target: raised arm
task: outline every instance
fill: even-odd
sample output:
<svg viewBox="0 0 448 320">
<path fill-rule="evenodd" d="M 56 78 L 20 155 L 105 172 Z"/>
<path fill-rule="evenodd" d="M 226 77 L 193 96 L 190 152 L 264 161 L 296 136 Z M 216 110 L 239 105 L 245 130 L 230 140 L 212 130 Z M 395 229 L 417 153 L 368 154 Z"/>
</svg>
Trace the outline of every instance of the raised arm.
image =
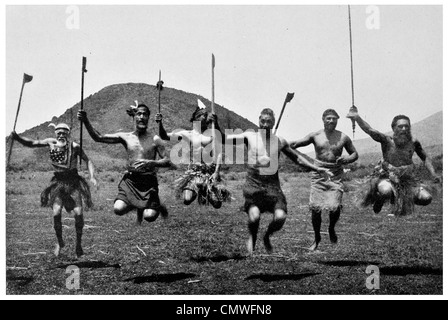
<svg viewBox="0 0 448 320">
<path fill-rule="evenodd" d="M 170 141 L 172 140 L 176 142 L 182 138 L 183 138 L 182 132 L 186 131 L 184 130 L 176 130 L 170 133 L 167 133 L 163 125 L 162 120 L 163 119 L 162 114 L 158 113 L 157 113 L 155 117 L 156 122 L 159 123 L 159 137 L 163 140 Z"/>
<path fill-rule="evenodd" d="M 101 135 L 96 129 L 94 129 L 89 120 L 85 111 L 79 111 L 77 115 L 79 120 L 83 122 L 87 130 L 94 141 L 99 142 L 110 144 L 116 144 L 120 143 L 124 144 L 124 141 L 121 136 L 120 133 L 110 134 Z"/>
<path fill-rule="evenodd" d="M 52 138 L 45 139 L 41 140 L 36 140 L 24 137 L 21 137 L 14 131 L 11 132 L 11 137 L 23 145 L 27 147 L 34 148 L 44 147 L 48 147 L 51 143 L 56 143 L 56 139 Z"/>
<path fill-rule="evenodd" d="M 428 171 L 429 171 L 435 182 L 440 182 L 441 180 L 439 176 L 437 176 L 437 175 L 430 159 L 428 159 L 427 155 L 423 148 L 421 144 L 418 140 L 414 140 L 415 151 L 419 157 L 423 162 Z"/>
<path fill-rule="evenodd" d="M 314 133 L 313 135 L 312 133 L 301 139 L 291 142 L 290 145 L 291 148 L 294 149 L 301 147 L 307 146 L 313 143 L 314 139 Z"/>
<path fill-rule="evenodd" d="M 362 130 L 366 133 L 374 140 L 378 142 L 382 143 L 387 141 L 387 136 L 384 134 L 374 129 L 365 121 L 360 117 L 357 111 L 355 111 L 351 110 L 349 114 L 348 113 L 347 118 L 355 120 L 356 122 Z"/>
</svg>

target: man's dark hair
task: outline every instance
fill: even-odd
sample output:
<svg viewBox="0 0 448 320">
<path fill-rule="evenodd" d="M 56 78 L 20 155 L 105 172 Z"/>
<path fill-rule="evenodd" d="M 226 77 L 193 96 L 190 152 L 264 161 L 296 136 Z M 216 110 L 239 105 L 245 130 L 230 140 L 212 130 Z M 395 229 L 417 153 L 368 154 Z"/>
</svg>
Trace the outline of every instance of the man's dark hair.
<svg viewBox="0 0 448 320">
<path fill-rule="evenodd" d="M 325 119 L 325 117 L 331 114 L 332 114 L 338 118 L 338 119 L 340 118 L 337 112 L 333 109 L 328 109 L 324 111 L 322 115 L 322 119 Z"/>
<path fill-rule="evenodd" d="M 403 119 L 408 121 L 409 123 L 409 127 L 411 124 L 409 117 L 408 117 L 404 115 L 398 115 L 394 117 L 391 124 L 392 130 L 396 125 L 397 121 Z"/>
<path fill-rule="evenodd" d="M 272 109 L 268 108 L 265 108 L 261 111 L 260 116 L 263 115 L 268 115 L 274 118 L 275 120 L 275 115 Z"/>
<path fill-rule="evenodd" d="M 204 114 L 208 114 L 207 110 L 204 108 L 197 107 L 193 113 L 190 119 L 190 122 L 194 122 L 198 117 Z"/>
<path fill-rule="evenodd" d="M 147 109 L 148 114 L 150 114 L 150 110 L 148 106 L 144 104 L 139 104 L 137 107 L 137 109 L 142 107 Z"/>
</svg>

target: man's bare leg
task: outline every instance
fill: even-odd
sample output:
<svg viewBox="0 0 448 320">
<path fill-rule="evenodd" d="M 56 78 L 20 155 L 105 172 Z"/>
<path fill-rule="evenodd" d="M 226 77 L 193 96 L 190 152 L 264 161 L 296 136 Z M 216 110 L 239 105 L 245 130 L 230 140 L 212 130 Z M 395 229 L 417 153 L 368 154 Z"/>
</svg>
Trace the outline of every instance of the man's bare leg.
<svg viewBox="0 0 448 320">
<path fill-rule="evenodd" d="M 72 196 L 72 197 L 75 201 L 75 206 L 71 213 L 74 214 L 75 223 L 76 237 L 76 254 L 79 259 L 84 253 L 82 247 L 82 237 L 84 225 L 84 221 L 81 195 L 79 192 L 75 192 Z"/>
<path fill-rule="evenodd" d="M 185 205 L 189 205 L 193 202 L 194 202 L 197 196 L 197 193 L 195 191 L 187 189 L 186 188 L 183 192 L 183 196 L 184 202 Z"/>
<path fill-rule="evenodd" d="M 321 240 L 321 237 L 320 232 L 322 220 L 321 216 L 321 212 L 317 210 L 313 210 L 311 211 L 312 215 L 312 223 L 315 236 L 315 240 L 309 249 L 309 250 L 313 251 L 317 250 L 319 244 Z"/>
<path fill-rule="evenodd" d="M 272 245 L 270 241 L 270 237 L 273 233 L 278 231 L 281 230 L 286 220 L 286 213 L 285 211 L 281 209 L 276 209 L 274 215 L 272 222 L 269 225 L 265 235 L 263 239 L 265 248 L 268 253 L 272 253 L 273 249 Z"/>
<path fill-rule="evenodd" d="M 255 248 L 260 220 L 260 211 L 258 207 L 254 206 L 251 206 L 248 212 L 248 221 L 249 237 L 247 242 L 247 246 L 248 254 L 252 255 Z"/>
<path fill-rule="evenodd" d="M 82 237 L 84 225 L 84 219 L 82 211 L 82 207 L 77 207 L 73 210 L 75 213 L 75 219 L 76 239 L 76 254 L 78 258 L 85 254 L 84 253 L 82 247 Z"/>
<path fill-rule="evenodd" d="M 390 181 L 384 179 L 379 181 L 377 186 L 378 194 L 378 198 L 373 205 L 373 209 L 375 213 L 379 213 L 381 211 L 384 204 L 386 200 L 390 199 L 393 195 L 393 189 L 392 185 Z"/>
<path fill-rule="evenodd" d="M 331 242 L 333 243 L 337 243 L 338 239 L 335 229 L 336 224 L 340 217 L 341 210 L 340 206 L 337 210 L 329 213 L 329 237 Z"/>
<path fill-rule="evenodd" d="M 121 200 L 116 200 L 114 204 L 114 213 L 117 215 L 122 216 L 126 214 L 133 209 L 131 207 L 125 202 Z"/>
<path fill-rule="evenodd" d="M 137 209 L 137 225 L 140 226 L 142 224 L 143 220 L 144 210 L 142 209 Z"/>
<path fill-rule="evenodd" d="M 415 204 L 424 206 L 429 205 L 432 201 L 432 195 L 423 187 L 421 186 L 419 186 L 415 188 L 414 195 L 414 200 Z"/>
<path fill-rule="evenodd" d="M 58 198 L 54 201 L 53 207 L 53 211 L 54 229 L 56 234 L 57 242 L 56 246 L 55 247 L 54 254 L 57 258 L 59 256 L 61 249 L 65 247 L 65 244 L 63 240 L 62 231 L 62 201 Z"/>
</svg>

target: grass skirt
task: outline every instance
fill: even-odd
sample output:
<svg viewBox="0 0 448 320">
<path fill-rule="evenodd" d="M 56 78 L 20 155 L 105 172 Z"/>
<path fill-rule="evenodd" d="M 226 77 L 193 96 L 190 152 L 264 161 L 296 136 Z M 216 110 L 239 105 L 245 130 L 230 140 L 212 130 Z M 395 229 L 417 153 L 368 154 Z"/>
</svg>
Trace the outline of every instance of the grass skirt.
<svg viewBox="0 0 448 320">
<path fill-rule="evenodd" d="M 73 169 L 62 172 L 55 172 L 50 184 L 41 194 L 41 207 L 52 207 L 57 197 L 60 198 L 64 207 L 67 212 L 73 210 L 76 205 L 75 201 L 72 197 L 72 193 L 75 191 L 79 191 L 81 195 L 84 204 L 90 209 L 93 205 L 89 186 L 84 178 L 79 175 L 77 169 Z"/>
<path fill-rule="evenodd" d="M 221 180 L 220 178 L 216 179 L 216 180 L 212 178 L 216 168 L 215 164 L 210 165 L 204 164 L 198 165 L 194 164 L 190 164 L 188 169 L 182 176 L 174 182 L 174 187 L 178 198 L 181 198 L 184 191 L 189 190 L 196 192 L 199 204 L 203 205 L 213 203 L 230 201 L 231 197 L 230 192 Z"/>
</svg>

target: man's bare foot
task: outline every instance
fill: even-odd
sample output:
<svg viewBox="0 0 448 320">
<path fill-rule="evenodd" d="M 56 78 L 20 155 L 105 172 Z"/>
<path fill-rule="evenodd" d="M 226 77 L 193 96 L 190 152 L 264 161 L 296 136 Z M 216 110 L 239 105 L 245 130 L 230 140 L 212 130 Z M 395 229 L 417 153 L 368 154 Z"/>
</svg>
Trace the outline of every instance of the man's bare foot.
<svg viewBox="0 0 448 320">
<path fill-rule="evenodd" d="M 319 242 L 314 241 L 312 245 L 310 246 L 309 250 L 312 251 L 316 251 L 318 249 L 319 243 Z"/>
<path fill-rule="evenodd" d="M 83 249 L 82 249 L 81 245 L 77 245 L 76 248 L 76 254 L 78 258 L 79 258 L 84 255 Z"/>
<path fill-rule="evenodd" d="M 336 233 L 335 230 L 336 229 L 330 228 L 329 231 L 329 237 L 331 242 L 335 244 L 338 242 L 338 238 Z"/>
<path fill-rule="evenodd" d="M 54 255 L 57 257 L 59 256 L 61 251 L 65 246 L 65 244 L 63 243 L 59 244 L 56 244 L 54 251 Z"/>
<path fill-rule="evenodd" d="M 255 248 L 255 245 L 252 237 L 250 236 L 246 244 L 249 257 L 250 256 L 252 256 Z"/>
<path fill-rule="evenodd" d="M 264 239 L 263 237 L 264 245 L 266 250 L 270 255 L 273 251 L 273 248 L 271 242 L 270 243 L 270 238 L 268 234 L 265 234 Z"/>
<path fill-rule="evenodd" d="M 311 246 L 310 246 L 309 250 L 312 251 L 316 251 L 318 247 L 320 242 L 321 242 L 321 238 L 320 233 L 316 236 L 315 235 L 315 240 Z"/>
</svg>

